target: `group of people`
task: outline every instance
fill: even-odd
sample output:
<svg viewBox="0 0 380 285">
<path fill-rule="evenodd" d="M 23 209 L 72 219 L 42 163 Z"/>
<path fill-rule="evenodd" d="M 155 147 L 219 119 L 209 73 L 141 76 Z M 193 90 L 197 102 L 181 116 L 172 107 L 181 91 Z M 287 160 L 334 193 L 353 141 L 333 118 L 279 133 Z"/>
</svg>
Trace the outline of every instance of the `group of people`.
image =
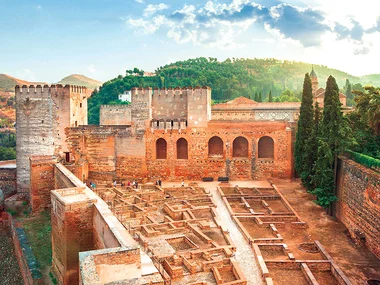
<svg viewBox="0 0 380 285">
<path fill-rule="evenodd" d="M 128 181 L 126 185 L 122 180 L 121 183 L 121 187 L 126 186 L 130 187 L 132 184 L 132 186 L 134 189 L 138 189 L 138 183 L 135 179 L 131 184 L 131 181 Z M 115 187 L 117 186 L 117 182 L 116 180 L 113 182 L 113 186 Z"/>
<path fill-rule="evenodd" d="M 157 181 L 156 179 L 156 184 L 154 184 L 161 187 L 162 185 L 162 182 L 159 178 Z"/>
</svg>

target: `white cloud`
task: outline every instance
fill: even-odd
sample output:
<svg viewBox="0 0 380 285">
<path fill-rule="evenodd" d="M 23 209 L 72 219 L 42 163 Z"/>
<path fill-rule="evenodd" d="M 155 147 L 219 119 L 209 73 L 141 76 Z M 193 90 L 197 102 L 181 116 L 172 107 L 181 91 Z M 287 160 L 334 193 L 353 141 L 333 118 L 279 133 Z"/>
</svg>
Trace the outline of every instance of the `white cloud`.
<svg viewBox="0 0 380 285">
<path fill-rule="evenodd" d="M 210 0 L 201 5 L 182 4 L 179 8 L 170 10 L 168 5 L 161 3 L 156 5 L 148 4 L 140 17 L 127 19 L 126 23 L 138 33 L 152 34 L 158 31 L 164 32 L 168 38 L 179 44 L 189 43 L 202 46 L 221 49 L 242 47 L 244 42 L 248 43 L 259 42 L 277 43 L 301 48 L 312 49 L 323 46 L 327 34 L 334 38 L 333 42 L 344 42 L 351 55 L 369 53 L 375 46 L 364 40 L 369 33 L 375 34 L 377 27 L 375 14 L 380 14 L 376 9 L 365 9 L 344 0 L 316 0 L 316 4 L 310 7 L 310 1 L 304 0 L 297 0 L 297 6 L 281 2 L 273 6 L 266 7 L 249 0 L 229 0 L 223 2 L 216 0 Z M 260 30 L 260 39 L 255 39 L 256 34 L 248 33 L 253 29 Z M 363 11 L 367 11 L 371 19 L 366 22 Z M 360 10 L 357 18 L 355 13 L 356 9 Z M 362 0 L 366 3 L 372 0 Z M 336 16 L 343 11 L 343 15 Z M 373 31 L 366 30 L 373 27 Z M 339 2 L 338 7 L 335 2 Z M 270 39 L 266 39 L 269 35 Z"/>
<path fill-rule="evenodd" d="M 140 3 L 144 3 L 144 0 L 135 0 L 136 2 L 142 4 Z"/>
<path fill-rule="evenodd" d="M 42 6 L 41 5 L 37 5 L 36 8 L 38 10 L 42 9 Z"/>
<path fill-rule="evenodd" d="M 169 6 L 163 3 L 159 3 L 161 4 L 154 5 L 150 4 L 145 8 L 143 12 L 143 16 L 146 17 L 150 16 L 158 12 L 169 8 Z"/>
<path fill-rule="evenodd" d="M 92 73 L 96 73 L 97 71 L 94 65 L 95 64 L 91 64 L 88 66 L 87 67 L 88 72 Z"/>
<path fill-rule="evenodd" d="M 150 20 L 146 20 L 142 18 L 138 19 L 127 19 L 126 24 L 136 29 L 136 32 L 141 32 L 144 34 L 152 34 L 156 32 L 165 22 L 165 17 L 161 15 L 159 15 L 154 17 L 154 18 Z"/>
</svg>

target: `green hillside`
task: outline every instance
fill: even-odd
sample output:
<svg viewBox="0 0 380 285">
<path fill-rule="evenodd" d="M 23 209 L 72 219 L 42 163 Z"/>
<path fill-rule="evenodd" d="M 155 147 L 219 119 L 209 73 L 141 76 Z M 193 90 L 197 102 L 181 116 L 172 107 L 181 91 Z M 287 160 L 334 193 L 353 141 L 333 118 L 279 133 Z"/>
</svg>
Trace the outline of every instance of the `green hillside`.
<svg viewBox="0 0 380 285">
<path fill-rule="evenodd" d="M 67 84 L 71 85 L 84 86 L 90 89 L 100 88 L 98 87 L 102 85 L 102 83 L 101 82 L 90 78 L 83 75 L 76 74 L 72 74 L 64 78 L 57 83 L 58 84 L 66 85 Z"/>
<path fill-rule="evenodd" d="M 143 71 L 136 69 L 126 71 L 126 76 L 119 75 L 118 77 L 104 83 L 100 90 L 93 95 L 89 102 L 89 123 L 96 124 L 99 120 L 99 108 L 101 104 L 117 103 L 118 94 L 134 87 L 160 87 L 210 86 L 212 90 L 212 99 L 218 101 L 229 100 L 241 96 L 254 99 L 255 94 L 261 94 L 264 101 L 271 90 L 274 98 L 278 98 L 283 91 L 289 89 L 297 95 L 294 96 L 300 96 L 305 72 L 310 72 L 313 67 L 319 79 L 319 87 L 325 87 L 325 83 L 329 75 L 333 75 L 342 90 L 347 78 L 351 84 L 359 83 L 364 84 L 380 81 L 380 75 L 371 75 L 361 78 L 353 76 L 345 72 L 330 68 L 326 66 L 292 61 L 285 61 L 274 59 L 228 59 L 222 62 L 214 58 L 195 58 L 169 64 L 155 69 L 156 76 L 142 76 Z"/>
</svg>

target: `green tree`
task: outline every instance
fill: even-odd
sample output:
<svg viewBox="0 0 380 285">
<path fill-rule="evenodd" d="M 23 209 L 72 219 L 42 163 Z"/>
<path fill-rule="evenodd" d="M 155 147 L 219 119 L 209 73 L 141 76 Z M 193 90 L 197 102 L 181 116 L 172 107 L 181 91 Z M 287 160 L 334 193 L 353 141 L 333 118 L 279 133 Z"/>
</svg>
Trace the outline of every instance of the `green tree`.
<svg viewBox="0 0 380 285">
<path fill-rule="evenodd" d="M 254 97 L 254 101 L 259 102 L 259 96 L 257 91 L 256 90 Z"/>
<path fill-rule="evenodd" d="M 268 97 L 268 102 L 273 102 L 273 99 L 272 92 L 270 89 Z"/>
<path fill-rule="evenodd" d="M 324 102 L 323 117 L 321 125 L 321 138 L 319 141 L 317 165 L 315 172 L 316 179 L 312 180 L 316 183 L 316 188 L 315 192 L 318 197 L 318 201 L 324 201 L 319 203 L 325 207 L 329 207 L 331 215 L 331 204 L 327 205 L 328 201 L 332 202 L 335 198 L 335 184 L 337 165 L 337 158 L 340 152 L 352 144 L 352 137 L 347 119 L 344 119 L 341 110 L 341 104 L 339 98 L 339 89 L 336 83 L 335 78 L 330 75 L 327 81 L 326 85 Z M 321 154 L 321 149 L 325 151 L 325 155 Z M 331 181 L 327 182 L 328 177 Z M 327 169 L 321 169 L 322 166 Z M 332 171 L 332 177 L 330 174 Z"/>
<path fill-rule="evenodd" d="M 380 88 L 376 88 L 371 86 L 366 86 L 364 92 L 356 91 L 355 92 L 357 95 L 355 99 L 357 109 L 363 121 L 371 128 L 372 128 L 376 135 L 380 135 Z"/>
<path fill-rule="evenodd" d="M 298 122 L 298 127 L 296 136 L 294 156 L 295 156 L 295 166 L 296 170 L 300 176 L 303 184 L 307 189 L 310 189 L 312 184 L 311 181 L 312 168 L 314 163 L 313 158 L 313 151 L 311 150 L 307 151 L 308 144 L 308 140 L 313 130 L 313 104 L 312 85 L 310 77 L 308 73 L 306 73 L 305 76 L 303 88 L 302 99 L 300 110 L 300 114 Z"/>
<path fill-rule="evenodd" d="M 263 101 L 262 98 L 262 91 L 260 91 L 258 97 L 258 102 L 262 102 Z"/>
<path fill-rule="evenodd" d="M 317 196 L 316 203 L 320 205 L 325 208 L 330 207 L 331 203 L 337 199 L 334 193 L 334 172 L 331 166 L 334 162 L 334 157 L 328 143 L 321 139 L 318 143 L 317 159 L 314 165 L 313 170 L 314 174 L 312 177 L 312 184 L 316 185 L 315 189 L 310 192 Z"/>
</svg>

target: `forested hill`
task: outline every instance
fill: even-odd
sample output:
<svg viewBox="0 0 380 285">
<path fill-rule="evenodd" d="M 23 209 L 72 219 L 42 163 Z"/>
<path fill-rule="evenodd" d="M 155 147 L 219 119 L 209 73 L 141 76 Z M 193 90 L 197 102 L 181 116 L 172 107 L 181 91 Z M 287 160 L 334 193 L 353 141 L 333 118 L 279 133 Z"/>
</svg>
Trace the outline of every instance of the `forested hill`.
<svg viewBox="0 0 380 285">
<path fill-rule="evenodd" d="M 278 97 L 284 90 L 289 89 L 295 93 L 300 94 L 305 73 L 311 71 L 313 64 L 290 61 L 283 61 L 275 59 L 230 59 L 220 62 L 215 58 L 196 58 L 184 61 L 180 61 L 156 68 L 156 76 L 144 76 L 144 71 L 137 69 L 126 71 L 126 76 L 120 75 L 116 78 L 104 83 L 99 92 L 95 93 L 89 101 L 89 124 L 99 123 L 99 108 L 101 104 L 117 103 L 117 95 L 133 87 L 159 87 L 210 86 L 212 90 L 212 100 L 227 100 L 242 96 L 254 99 L 255 94 L 262 94 L 263 101 L 271 90 L 273 98 Z M 325 83 L 329 75 L 334 76 L 340 88 L 344 87 L 347 78 L 352 83 L 370 84 L 380 86 L 380 75 L 370 75 L 362 78 L 356 77 L 344 72 L 324 66 L 314 64 L 313 67 L 319 79 L 319 86 L 325 87 Z"/>
</svg>

